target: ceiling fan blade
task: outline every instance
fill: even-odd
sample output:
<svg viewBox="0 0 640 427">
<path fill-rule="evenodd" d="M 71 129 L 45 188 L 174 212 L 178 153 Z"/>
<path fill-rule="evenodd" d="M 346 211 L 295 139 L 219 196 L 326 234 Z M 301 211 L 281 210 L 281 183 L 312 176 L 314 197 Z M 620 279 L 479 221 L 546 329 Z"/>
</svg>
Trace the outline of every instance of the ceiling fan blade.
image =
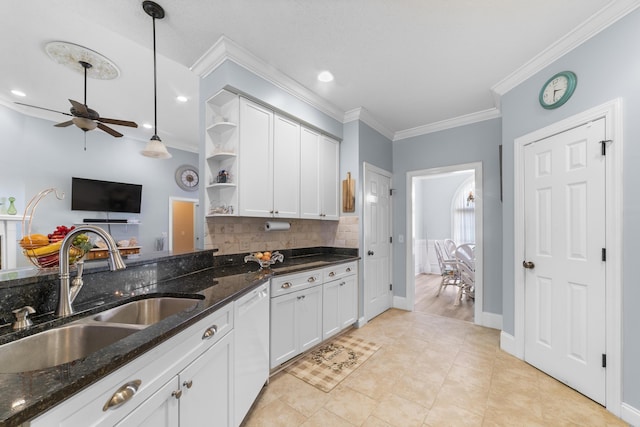
<svg viewBox="0 0 640 427">
<path fill-rule="evenodd" d="M 69 116 L 72 116 L 72 114 L 55 110 L 37 106 L 32 105 L 18 102 L 15 102 L 15 104 L 16 104 L 29 107 L 36 108 L 40 109 L 57 113 Z"/>
<path fill-rule="evenodd" d="M 115 137 L 122 137 L 123 135 L 115 130 L 101 123 L 99 123 L 98 122 L 97 127 Z"/>
<path fill-rule="evenodd" d="M 96 119 L 98 121 L 110 124 L 132 127 L 137 128 L 138 126 L 135 122 L 122 120 L 99 117 L 100 118 Z"/>
<path fill-rule="evenodd" d="M 76 111 L 77 112 L 82 115 L 88 115 L 88 113 L 87 106 L 76 101 L 69 99 L 69 100 L 73 107 Z"/>
<path fill-rule="evenodd" d="M 73 121 L 69 120 L 69 121 L 62 122 L 54 125 L 56 127 L 66 127 L 72 125 L 73 125 Z"/>
</svg>

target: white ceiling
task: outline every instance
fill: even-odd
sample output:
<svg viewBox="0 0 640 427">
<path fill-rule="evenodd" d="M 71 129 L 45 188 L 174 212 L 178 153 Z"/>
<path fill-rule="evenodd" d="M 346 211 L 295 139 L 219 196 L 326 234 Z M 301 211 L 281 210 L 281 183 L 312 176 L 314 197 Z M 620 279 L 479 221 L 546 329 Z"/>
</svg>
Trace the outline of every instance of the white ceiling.
<svg viewBox="0 0 640 427">
<path fill-rule="evenodd" d="M 640 5 L 638 0 L 397 0 L 158 0 L 167 13 L 165 19 L 156 21 L 158 64 L 158 134 L 167 145 L 197 152 L 198 134 L 198 76 L 189 69 L 223 36 L 250 53 L 265 71 L 264 76 L 284 75 L 292 90 L 301 89 L 326 106 L 325 110 L 341 121 L 356 110 L 389 138 L 423 132 L 441 123 L 499 113 L 496 98 L 552 60 Z M 118 80 L 89 80 L 87 104 L 105 117 L 153 123 L 152 19 L 142 10 L 141 0 L 16 0 L 0 2 L 0 102 L 24 113 L 59 122 L 67 120 L 65 116 L 12 104 L 16 101 L 68 112 L 68 98 L 83 101 L 83 76 L 51 60 L 44 51 L 45 43 L 56 40 L 71 42 L 94 50 L 112 60 L 122 72 Z M 127 136 L 145 141 L 153 134 L 152 130 L 113 126 Z M 316 74 L 327 68 L 336 76 L 333 83 L 319 83 Z M 175 96 L 181 94 L 190 97 L 186 104 L 176 103 Z M 9 92 L 18 88 L 28 95 L 19 99 Z"/>
</svg>

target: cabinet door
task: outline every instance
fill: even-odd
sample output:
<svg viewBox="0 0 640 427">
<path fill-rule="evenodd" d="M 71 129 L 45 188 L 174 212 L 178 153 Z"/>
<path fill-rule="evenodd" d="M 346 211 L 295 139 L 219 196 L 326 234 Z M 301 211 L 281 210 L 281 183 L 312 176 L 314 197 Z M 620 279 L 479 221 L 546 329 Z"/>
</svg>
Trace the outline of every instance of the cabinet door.
<svg viewBox="0 0 640 427">
<path fill-rule="evenodd" d="M 322 341 L 322 286 L 315 286 L 315 287 L 297 292 L 290 295 L 296 295 L 296 324 L 298 327 L 298 353 L 304 352 Z"/>
<path fill-rule="evenodd" d="M 339 193 L 338 189 L 339 177 L 339 146 L 338 142 L 325 136 L 322 136 L 320 147 L 320 153 L 319 157 L 320 161 L 320 197 L 321 213 L 322 219 L 335 220 L 339 220 Z"/>
<path fill-rule="evenodd" d="M 182 395 L 180 399 L 180 426 L 222 426 L 233 427 L 233 348 L 234 331 L 231 331 L 182 371 L 179 376 Z"/>
<path fill-rule="evenodd" d="M 241 97 L 240 106 L 240 145 L 238 158 L 239 170 L 237 180 L 239 195 L 239 212 L 241 216 L 247 216 L 270 217 L 273 209 L 272 157 L 273 141 L 273 112 Z"/>
<path fill-rule="evenodd" d="M 301 218 L 305 218 L 320 219 L 320 183 L 319 154 L 320 134 L 303 127 L 301 128 L 300 165 L 300 214 Z"/>
<path fill-rule="evenodd" d="M 336 281 L 339 289 L 338 306 L 339 313 L 338 317 L 340 325 L 340 330 L 350 326 L 357 321 L 358 310 L 357 289 L 358 280 L 357 279 L 357 275 L 352 275 Z"/>
<path fill-rule="evenodd" d="M 300 130 L 301 126 L 297 123 L 276 114 L 274 126 L 273 161 L 273 198 L 274 217 L 291 218 L 300 217 Z"/>
<path fill-rule="evenodd" d="M 330 282 L 324 283 L 323 288 L 323 339 L 326 339 L 334 335 L 340 331 L 341 327 L 341 323 L 339 315 L 340 291 L 340 286 L 341 280 L 336 280 Z"/>
<path fill-rule="evenodd" d="M 178 378 L 175 377 L 163 386 L 155 393 L 141 404 L 116 425 L 118 427 L 179 427 L 179 400 L 172 392 L 179 390 L 179 385 Z"/>
<path fill-rule="evenodd" d="M 270 348 L 270 367 L 273 368 L 283 363 L 298 354 L 297 335 L 296 306 L 297 298 L 302 291 L 283 295 L 270 300 L 270 306 L 271 319 Z"/>
</svg>

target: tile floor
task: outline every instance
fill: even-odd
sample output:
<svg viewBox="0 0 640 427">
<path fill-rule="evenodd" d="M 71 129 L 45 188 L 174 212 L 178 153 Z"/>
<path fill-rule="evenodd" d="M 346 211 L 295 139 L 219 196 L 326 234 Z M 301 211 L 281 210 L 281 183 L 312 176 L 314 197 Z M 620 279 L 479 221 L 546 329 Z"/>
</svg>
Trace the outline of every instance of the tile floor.
<svg viewBox="0 0 640 427">
<path fill-rule="evenodd" d="M 499 331 L 476 326 L 471 323 L 430 314 L 392 309 L 374 319 L 362 328 L 348 332 L 380 344 L 382 348 L 328 394 L 284 372 L 273 375 L 241 427 L 271 426 L 294 427 L 298 426 L 313 427 L 392 426 L 396 427 L 475 426 L 622 426 L 627 425 L 602 407 L 543 373 L 499 349 Z"/>
</svg>

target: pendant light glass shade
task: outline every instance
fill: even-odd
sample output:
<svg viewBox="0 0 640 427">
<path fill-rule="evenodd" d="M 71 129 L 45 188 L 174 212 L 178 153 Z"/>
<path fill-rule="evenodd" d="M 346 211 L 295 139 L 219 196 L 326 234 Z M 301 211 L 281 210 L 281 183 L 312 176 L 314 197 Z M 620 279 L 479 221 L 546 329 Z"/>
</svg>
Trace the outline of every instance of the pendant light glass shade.
<svg viewBox="0 0 640 427">
<path fill-rule="evenodd" d="M 168 159 L 172 157 L 163 143 L 157 134 L 157 81 L 156 48 L 156 41 L 155 20 L 164 18 L 165 14 L 161 6 L 152 1 L 147 0 L 143 2 L 143 8 L 146 13 L 152 17 L 153 27 L 153 49 L 154 71 L 154 134 L 141 153 L 144 156 L 159 159 Z"/>
<path fill-rule="evenodd" d="M 145 147 L 141 152 L 143 156 L 159 159 L 167 159 L 172 157 L 165 146 L 157 135 L 154 135 L 150 140 Z"/>
</svg>

